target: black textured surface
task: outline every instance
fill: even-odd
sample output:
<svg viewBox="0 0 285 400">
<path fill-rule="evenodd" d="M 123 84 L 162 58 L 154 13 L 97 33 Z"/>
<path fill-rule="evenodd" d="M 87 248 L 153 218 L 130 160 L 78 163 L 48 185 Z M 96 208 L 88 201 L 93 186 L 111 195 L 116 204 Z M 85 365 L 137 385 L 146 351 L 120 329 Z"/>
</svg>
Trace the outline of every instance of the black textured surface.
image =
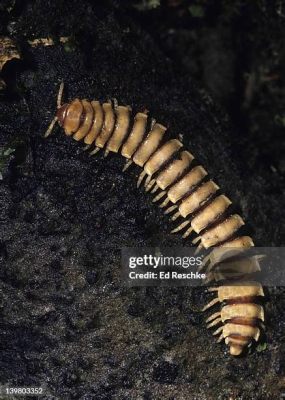
<svg viewBox="0 0 285 400">
<path fill-rule="evenodd" d="M 99 2 L 95 7 L 86 1 L 37 1 L 21 3 L 9 17 L 9 32 L 13 34 L 22 50 L 23 61 L 7 67 L 8 89 L 1 99 L 1 143 L 16 148 L 15 156 L 5 173 L 1 188 L 1 344 L 0 381 L 14 386 L 45 385 L 48 399 L 179 399 L 278 399 L 284 376 L 284 299 L 282 289 L 271 289 L 268 306 L 267 347 L 263 352 L 254 352 L 245 358 L 235 359 L 226 354 L 226 347 L 216 344 L 203 323 L 203 317 L 198 311 L 208 297 L 203 290 L 184 288 L 155 289 L 151 288 L 126 289 L 120 283 L 120 250 L 122 246 L 162 244 L 168 246 L 184 243 L 179 237 L 168 234 L 170 226 L 167 220 L 144 193 L 135 188 L 136 170 L 122 174 L 123 159 L 117 156 L 89 158 L 80 145 L 64 136 L 58 127 L 47 141 L 42 136 L 54 114 L 57 90 L 62 79 L 66 83 L 65 98 L 83 97 L 103 100 L 116 97 L 120 102 L 141 110 L 147 107 L 156 119 L 167 125 L 172 136 L 183 133 L 185 146 L 190 149 L 238 206 L 249 224 L 256 242 L 262 245 L 280 245 L 284 239 L 281 232 L 284 200 L 281 183 L 266 170 L 256 172 L 253 166 L 240 162 L 240 154 L 235 149 L 227 119 L 217 110 L 208 96 L 201 97 L 187 73 L 178 73 L 176 65 L 162 53 L 154 42 L 124 8 Z M 73 45 L 31 48 L 27 44 L 27 39 L 50 36 L 56 37 L 72 35 Z"/>
</svg>

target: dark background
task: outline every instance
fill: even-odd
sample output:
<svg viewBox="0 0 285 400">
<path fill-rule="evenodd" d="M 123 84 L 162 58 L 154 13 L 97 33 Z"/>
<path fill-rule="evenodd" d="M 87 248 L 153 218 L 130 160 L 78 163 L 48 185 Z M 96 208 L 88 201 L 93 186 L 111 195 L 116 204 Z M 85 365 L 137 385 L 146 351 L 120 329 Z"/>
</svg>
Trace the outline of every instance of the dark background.
<svg viewBox="0 0 285 400">
<path fill-rule="evenodd" d="M 176 288 L 124 288 L 120 280 L 120 250 L 122 246 L 189 245 L 178 236 L 168 234 L 171 228 L 167 218 L 151 203 L 151 197 L 135 187 L 135 178 L 139 171 L 121 172 L 123 160 L 116 156 L 89 158 L 80 144 L 67 139 L 58 127 L 47 141 L 42 137 L 54 114 L 59 83 L 63 80 L 66 86 L 64 96 L 67 101 L 77 96 L 102 100 L 115 97 L 123 104 L 131 104 L 134 110 L 149 109 L 156 119 L 167 125 L 171 136 L 183 135 L 183 141 L 235 203 L 237 208 L 248 222 L 248 228 L 257 244 L 265 246 L 284 244 L 284 118 L 284 11 L 282 2 L 203 1 L 189 2 L 171 0 L 160 4 L 153 0 L 140 2 L 14 1 L 6 0 L 0 4 L 1 35 L 13 37 L 21 53 L 21 60 L 14 60 L 4 65 L 1 76 L 7 87 L 0 92 L 0 139 L 2 147 L 1 171 L 3 176 L 0 189 L 1 301 L 0 382 L 12 386 L 45 386 L 47 399 L 179 399 L 278 399 L 285 387 L 284 308 L 284 289 L 267 287 L 267 310 L 266 334 L 260 345 L 243 358 L 235 359 L 228 355 L 225 344 L 217 345 L 205 327 L 203 314 L 198 311 L 211 298 L 204 289 Z M 27 43 L 30 39 L 52 36 L 55 46 L 33 48 Z M 69 42 L 64 45 L 58 43 L 60 36 L 70 36 Z M 3 153 L 8 148 L 13 152 L 9 157 Z"/>
</svg>

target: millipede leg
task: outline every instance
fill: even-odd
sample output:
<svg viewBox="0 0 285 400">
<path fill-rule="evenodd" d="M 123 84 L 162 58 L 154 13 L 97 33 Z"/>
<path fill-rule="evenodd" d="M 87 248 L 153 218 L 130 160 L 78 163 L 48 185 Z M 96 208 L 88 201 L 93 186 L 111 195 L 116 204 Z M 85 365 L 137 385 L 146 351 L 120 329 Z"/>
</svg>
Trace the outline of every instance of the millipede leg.
<svg viewBox="0 0 285 400">
<path fill-rule="evenodd" d="M 219 302 L 219 300 L 217 296 L 216 298 L 215 298 L 211 301 L 205 306 L 203 306 L 205 307 L 201 310 L 204 311 L 210 308 Z"/>
<path fill-rule="evenodd" d="M 164 214 L 169 214 L 170 213 L 178 207 L 177 205 L 174 205 L 168 208 L 164 211 Z"/>
<path fill-rule="evenodd" d="M 154 188 L 152 189 L 151 193 L 154 194 L 159 188 L 160 187 L 156 184 Z"/>
<path fill-rule="evenodd" d="M 146 175 L 146 172 L 143 170 L 139 176 L 137 183 L 137 188 L 140 188 L 138 187 L 142 184 L 141 183 Z"/>
<path fill-rule="evenodd" d="M 219 343 L 223 340 L 224 336 L 223 338 L 223 333 L 222 333 L 217 340 L 217 343 Z"/>
<path fill-rule="evenodd" d="M 222 332 L 223 328 L 223 326 L 219 327 L 213 334 L 214 336 Z"/>
<path fill-rule="evenodd" d="M 199 235 L 198 237 L 192 240 L 192 244 L 194 244 L 194 245 L 198 243 L 201 239 L 201 238 Z"/>
<path fill-rule="evenodd" d="M 133 162 L 132 159 L 131 159 L 127 161 L 124 166 L 122 170 L 124 172 L 128 169 Z"/>
<path fill-rule="evenodd" d="M 172 221 L 174 221 L 181 216 L 180 212 L 178 210 L 171 218 Z"/>
<path fill-rule="evenodd" d="M 114 108 L 117 109 L 118 107 L 118 100 L 115 98 L 113 98 Z"/>
<path fill-rule="evenodd" d="M 198 254 L 203 248 L 203 246 L 202 241 L 196 249 L 194 253 L 194 255 Z"/>
<path fill-rule="evenodd" d="M 107 157 L 110 151 L 107 149 L 106 149 L 104 153 L 104 157 Z"/>
<path fill-rule="evenodd" d="M 97 147 L 92 151 L 91 151 L 89 155 L 92 156 L 96 154 L 96 153 L 100 151 L 100 149 L 101 148 Z"/>
<path fill-rule="evenodd" d="M 185 233 L 184 233 L 182 237 L 185 238 L 186 238 L 192 233 L 193 229 L 191 226 L 190 229 L 189 227 Z"/>
<path fill-rule="evenodd" d="M 91 144 L 87 144 L 89 145 L 84 146 L 83 151 L 87 151 L 91 146 Z"/>
<path fill-rule="evenodd" d="M 167 192 L 163 191 L 160 193 L 155 197 L 153 197 L 155 198 L 151 201 L 155 203 L 156 202 L 160 200 L 166 193 Z"/>
<path fill-rule="evenodd" d="M 199 272 L 204 269 L 208 262 L 209 262 L 210 258 L 210 254 L 205 257 L 204 258 L 201 265 L 199 266 L 198 271 Z"/>
<path fill-rule="evenodd" d="M 146 179 L 144 185 L 145 189 L 147 187 L 151 180 L 151 176 L 149 175 Z"/>
<path fill-rule="evenodd" d="M 44 135 L 45 138 L 47 138 L 51 133 L 53 129 L 55 124 L 57 121 L 57 117 L 55 117 L 50 124 Z"/>
<path fill-rule="evenodd" d="M 207 318 L 205 322 L 208 323 L 217 318 L 221 316 L 221 313 L 219 312 L 217 312 L 211 315 L 211 316 Z"/>
<path fill-rule="evenodd" d="M 204 267 L 204 265 L 202 264 L 197 268 L 197 272 L 199 272 L 203 271 Z"/>
<path fill-rule="evenodd" d="M 208 256 L 204 258 L 202 265 L 203 265 L 203 268 L 207 265 L 207 267 L 205 271 L 208 272 L 209 272 L 217 265 L 218 261 L 219 260 L 215 260 L 214 256 L 212 260 L 211 261 L 212 255 L 212 251 Z M 208 265 L 206 264 L 208 263 Z"/>
<path fill-rule="evenodd" d="M 219 291 L 219 287 L 210 287 L 209 289 L 208 287 L 208 292 L 212 292 Z"/>
<path fill-rule="evenodd" d="M 199 272 L 203 271 L 204 267 L 204 265 L 203 264 L 199 265 L 199 267 L 197 268 L 197 272 Z"/>
<path fill-rule="evenodd" d="M 181 230 L 191 222 L 189 221 L 185 221 L 182 223 L 177 227 L 171 231 L 171 233 L 175 233 L 180 231 Z"/>
<path fill-rule="evenodd" d="M 165 208 L 163 207 L 167 206 L 170 201 L 167 197 L 163 202 L 164 203 L 162 203 L 158 206 L 161 208 Z"/>
<path fill-rule="evenodd" d="M 208 329 L 220 323 L 221 321 L 222 323 L 222 319 L 219 317 L 217 318 L 211 322 L 212 323 L 207 324 L 206 328 Z"/>
<path fill-rule="evenodd" d="M 148 184 L 146 188 L 146 192 L 150 191 L 153 187 L 155 184 L 155 179 L 152 179 Z"/>
<path fill-rule="evenodd" d="M 150 127 L 152 131 L 153 126 L 155 125 L 156 121 L 154 118 L 151 118 L 151 122 Z"/>
<path fill-rule="evenodd" d="M 194 253 L 194 255 L 198 254 L 203 248 L 203 246 L 202 242 L 200 242 L 200 243 L 196 249 Z M 192 244 L 197 245 L 195 244 L 199 243 L 199 241 L 201 241 L 201 237 L 199 235 L 198 237 L 192 240 Z"/>
</svg>

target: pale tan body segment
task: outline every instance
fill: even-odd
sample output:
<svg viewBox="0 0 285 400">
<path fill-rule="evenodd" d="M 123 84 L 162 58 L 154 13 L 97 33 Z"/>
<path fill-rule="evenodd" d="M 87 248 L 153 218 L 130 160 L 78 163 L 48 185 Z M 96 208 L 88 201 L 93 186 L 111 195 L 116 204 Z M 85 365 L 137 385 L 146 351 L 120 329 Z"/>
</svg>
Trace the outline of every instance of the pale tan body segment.
<svg viewBox="0 0 285 400">
<path fill-rule="evenodd" d="M 79 99 L 75 99 L 69 106 L 65 112 L 63 127 L 67 136 L 71 135 L 77 131 L 80 125 L 80 118 L 82 114 L 83 110 L 83 106 L 81 101 Z"/>
<path fill-rule="evenodd" d="M 159 173 L 155 180 L 155 185 L 151 192 L 152 193 L 156 193 L 160 188 L 162 191 L 154 197 L 153 202 L 157 202 L 164 197 L 166 193 L 166 189 L 176 182 L 187 170 L 190 166 L 194 158 L 192 154 L 187 151 L 182 151 L 177 158 L 170 163 L 163 171 Z M 147 185 L 146 190 L 147 191 L 150 189 Z"/>
<path fill-rule="evenodd" d="M 156 181 L 155 179 L 151 180 L 152 176 L 164 166 L 183 145 L 180 141 L 176 139 L 172 139 L 160 147 L 149 159 L 144 166 L 144 171 L 148 176 L 145 182 L 146 191 L 152 188 Z"/>
<path fill-rule="evenodd" d="M 258 258 L 247 258 L 240 264 L 230 261 L 225 264 L 218 264 L 234 252 L 231 248 L 238 249 L 234 255 L 254 245 L 250 237 L 238 235 L 239 230 L 245 223 L 239 215 L 229 213 L 231 202 L 226 196 L 218 193 L 220 187 L 209 178 L 206 170 L 201 166 L 191 166 L 195 156 L 183 149 L 182 143 L 177 139 L 165 140 L 166 127 L 154 121 L 148 129 L 147 112 L 139 112 L 132 118 L 130 106 L 113 105 L 110 101 L 102 104 L 98 101 L 74 100 L 68 104 L 60 105 L 63 87 L 61 86 L 58 98 L 58 111 L 45 136 L 50 134 L 57 120 L 67 136 L 72 136 L 76 140 L 84 140 L 88 150 L 93 145 L 90 155 L 95 154 L 101 149 L 105 149 L 105 156 L 109 152 L 120 153 L 126 160 L 124 171 L 133 163 L 142 169 L 137 186 L 146 178 L 144 185 L 146 190 L 156 194 L 152 202 L 158 202 L 161 208 L 169 207 L 164 212 L 169 214 L 176 210 L 171 220 L 182 219 L 179 226 L 171 232 L 186 231 L 182 234 L 186 239 L 191 233 L 198 235 L 191 243 L 199 243 L 197 251 L 217 246 L 205 260 L 200 268 L 207 268 L 210 280 L 219 281 L 229 269 L 236 276 L 259 270 Z M 214 334 L 220 333 L 219 340 L 224 339 L 230 347 L 230 353 L 238 356 L 247 345 L 259 338 L 260 330 L 257 323 L 264 320 L 263 308 L 255 303 L 256 298 L 264 295 L 261 285 L 254 282 L 249 284 L 223 285 L 214 289 L 218 296 L 206 306 L 204 310 L 224 301 L 229 303 L 208 319 L 208 327 L 222 324 Z"/>
<path fill-rule="evenodd" d="M 115 111 L 116 111 L 117 122 L 116 123 L 115 128 L 112 134 L 112 135 L 107 143 L 106 149 L 109 151 L 117 153 L 128 133 L 128 130 L 130 122 L 130 114 L 131 110 L 129 107 L 123 106 L 117 106 Z"/>
<path fill-rule="evenodd" d="M 241 236 L 236 238 L 229 240 L 218 247 L 214 248 L 207 257 L 205 257 L 201 266 L 201 269 L 205 267 L 208 263 L 207 271 L 211 271 L 214 266 L 219 263 L 223 261 L 224 259 L 239 255 L 248 249 L 254 246 L 253 240 L 248 236 Z"/>
<path fill-rule="evenodd" d="M 203 206 L 206 201 L 210 198 L 218 191 L 219 187 L 213 181 L 209 180 L 202 185 L 193 193 L 184 199 L 179 207 L 179 211 L 175 216 L 173 216 L 172 220 L 175 220 L 179 215 L 185 218 L 190 214 L 192 214 L 201 207 Z"/>
<path fill-rule="evenodd" d="M 166 143 L 149 158 L 144 167 L 144 169 L 147 174 L 147 175 L 151 176 L 159 170 L 177 151 L 183 146 L 181 142 L 175 139 L 172 139 Z"/>
<path fill-rule="evenodd" d="M 244 225 L 244 221 L 238 214 L 234 214 L 213 228 L 210 229 L 201 235 L 200 239 L 202 244 L 205 249 L 217 245 L 227 239 L 231 237 L 238 229 Z"/>
<path fill-rule="evenodd" d="M 93 121 L 94 111 L 91 103 L 86 100 L 82 100 L 82 103 L 84 115 L 84 119 L 82 123 L 76 131 L 73 136 L 74 139 L 78 141 L 83 139 L 88 133 L 90 130 Z"/>
<path fill-rule="evenodd" d="M 87 145 L 89 145 L 93 143 L 95 139 L 101 131 L 103 124 L 103 112 L 102 107 L 99 101 L 92 101 L 91 104 L 94 110 L 94 116 L 92 125 L 87 135 L 85 136 L 84 141 Z"/>
<path fill-rule="evenodd" d="M 199 233 L 206 228 L 212 223 L 221 215 L 226 211 L 229 206 L 230 206 L 231 202 L 226 196 L 222 195 L 221 195 L 217 197 L 207 206 L 196 216 L 194 217 L 191 223 L 193 228 L 195 232 Z"/>
<path fill-rule="evenodd" d="M 225 339 L 226 344 L 230 345 L 230 354 L 235 355 L 240 355 L 245 347 L 248 347 L 252 342 L 252 340 L 258 341 L 260 334 L 260 330 L 259 326 L 264 320 L 264 312 L 263 307 L 255 303 L 257 299 L 264 296 L 263 288 L 258 282 L 247 282 L 235 283 L 231 285 L 226 285 L 211 289 L 210 290 L 217 292 L 217 297 L 204 307 L 204 311 L 219 303 L 226 301 L 229 305 L 222 307 L 221 311 L 213 314 L 205 321 L 208 322 L 207 328 L 211 328 L 221 323 L 223 324 L 212 334 L 215 335 L 220 334 L 218 341 Z"/>
<path fill-rule="evenodd" d="M 104 116 L 102 130 L 99 129 L 99 133 L 95 141 L 95 144 L 98 149 L 103 148 L 106 144 L 110 138 L 113 132 L 115 125 L 116 117 L 111 103 L 103 103 L 102 107 L 104 112 Z"/>
<path fill-rule="evenodd" d="M 225 261 L 216 265 L 213 271 L 207 271 L 207 277 L 205 283 L 213 282 L 217 282 L 231 278 L 232 279 L 243 279 L 243 277 L 257 272 L 261 270 L 258 256 L 254 256 L 250 257 L 249 256 L 238 259 L 233 258 Z"/>
<path fill-rule="evenodd" d="M 143 113 L 137 113 L 135 117 L 134 118 L 134 122 L 132 130 L 129 135 L 127 140 L 123 146 L 122 149 L 122 153 L 121 151 L 122 156 L 128 159 L 130 159 L 133 155 L 142 141 L 143 140 L 146 129 L 147 121 L 147 114 Z"/>
</svg>

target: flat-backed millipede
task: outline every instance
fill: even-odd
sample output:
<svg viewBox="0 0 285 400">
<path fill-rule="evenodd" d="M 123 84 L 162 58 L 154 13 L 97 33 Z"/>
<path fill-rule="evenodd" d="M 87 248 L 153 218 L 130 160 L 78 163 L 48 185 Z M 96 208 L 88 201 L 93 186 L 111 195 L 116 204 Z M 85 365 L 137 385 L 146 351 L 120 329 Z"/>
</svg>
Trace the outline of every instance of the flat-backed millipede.
<svg viewBox="0 0 285 400">
<path fill-rule="evenodd" d="M 183 232 L 183 238 L 187 238 L 191 234 L 198 234 L 191 242 L 198 245 L 196 252 L 214 247 L 205 259 L 200 269 L 206 269 L 208 281 L 222 281 L 227 274 L 226 270 L 230 269 L 235 280 L 231 282 L 222 282 L 219 286 L 208 289 L 218 295 L 202 310 L 206 310 L 218 303 L 222 303 L 220 311 L 212 314 L 207 320 L 208 328 L 220 325 L 213 335 L 219 335 L 218 342 L 224 339 L 230 348 L 230 355 L 240 355 L 246 347 L 250 346 L 253 340 L 258 341 L 260 334 L 260 328 L 264 319 L 264 311 L 258 300 L 265 295 L 261 285 L 256 282 L 235 279 L 260 270 L 258 257 L 244 257 L 237 262 L 232 256 L 238 255 L 254 246 L 252 239 L 239 233 L 245 221 L 237 214 L 229 212 L 231 203 L 228 197 L 220 193 L 219 186 L 209 178 L 206 170 L 198 164 L 193 162 L 194 156 L 183 148 L 183 144 L 177 139 L 165 140 L 166 127 L 154 120 L 149 121 L 147 112 L 138 112 L 133 119 L 131 107 L 118 105 L 117 101 L 108 101 L 102 104 L 98 101 L 92 101 L 76 99 L 69 103 L 61 104 L 64 84 L 61 84 L 57 100 L 57 113 L 46 132 L 45 137 L 50 135 L 56 122 L 63 128 L 66 135 L 71 136 L 78 141 L 82 140 L 92 155 L 104 148 L 105 156 L 110 152 L 121 153 L 126 160 L 124 171 L 133 163 L 142 168 L 137 184 L 138 188 L 144 182 L 145 190 L 154 194 L 153 202 L 159 204 L 166 214 L 171 214 L 172 222 L 180 218 L 180 223 L 172 232 Z M 234 260 L 226 263 L 226 267 L 220 262 L 225 259 Z"/>
</svg>

